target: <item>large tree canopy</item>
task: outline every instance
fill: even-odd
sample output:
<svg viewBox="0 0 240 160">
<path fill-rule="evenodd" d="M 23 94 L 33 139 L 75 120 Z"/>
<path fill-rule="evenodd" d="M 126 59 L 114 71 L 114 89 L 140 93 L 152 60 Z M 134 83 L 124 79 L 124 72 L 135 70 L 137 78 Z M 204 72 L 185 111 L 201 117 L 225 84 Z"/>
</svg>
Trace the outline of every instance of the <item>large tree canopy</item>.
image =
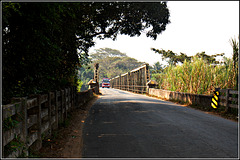
<svg viewBox="0 0 240 160">
<path fill-rule="evenodd" d="M 146 36 L 156 39 L 158 34 L 165 30 L 166 26 L 169 22 L 169 11 L 166 2 L 137 3 L 133 2 L 106 2 L 102 3 L 96 2 L 62 3 L 18 3 L 2 2 L 3 10 L 3 87 L 4 98 L 18 95 L 21 96 L 31 93 L 38 93 L 47 90 L 65 86 L 71 84 L 76 84 L 76 66 L 87 62 L 88 53 L 88 49 L 94 45 L 93 37 L 97 37 L 101 39 L 107 38 L 116 39 L 118 34 L 123 34 L 131 36 L 139 36 L 143 30 L 147 30 Z"/>
</svg>

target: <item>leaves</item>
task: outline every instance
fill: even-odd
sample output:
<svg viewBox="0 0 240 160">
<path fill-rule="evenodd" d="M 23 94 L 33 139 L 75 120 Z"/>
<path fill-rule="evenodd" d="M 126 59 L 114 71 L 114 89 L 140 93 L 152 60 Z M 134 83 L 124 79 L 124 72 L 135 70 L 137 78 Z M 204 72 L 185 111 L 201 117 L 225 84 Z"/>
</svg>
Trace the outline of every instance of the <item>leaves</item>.
<svg viewBox="0 0 240 160">
<path fill-rule="evenodd" d="M 93 63 L 99 63 L 99 76 L 100 80 L 99 81 L 100 83 L 102 78 L 112 78 L 117 76 L 117 75 L 125 73 L 130 71 L 133 69 L 145 64 L 144 62 L 139 62 L 135 59 L 127 56 L 126 54 L 119 51 L 119 50 L 108 48 L 100 48 L 95 51 L 95 52 L 90 54 Z M 87 84 L 93 77 L 94 72 L 93 71 L 93 64 L 89 70 L 89 65 L 86 65 L 79 69 L 80 74 L 80 78 L 83 82 L 82 89 L 83 90 L 89 89 Z"/>
<path fill-rule="evenodd" d="M 15 126 L 20 122 L 16 120 L 11 117 L 9 117 L 3 121 L 3 130 L 8 130 L 15 127 Z"/>
<path fill-rule="evenodd" d="M 94 37 L 116 39 L 118 34 L 123 34 L 131 36 L 139 36 L 143 30 L 148 29 L 147 36 L 156 39 L 158 34 L 164 31 L 167 24 L 170 23 L 169 18 L 169 13 L 166 2 L 137 3 L 127 2 L 83 2 L 71 3 L 67 2 L 61 3 L 30 3 L 24 2 L 18 3 L 4 2 L 3 5 L 3 91 L 3 103 L 8 103 L 10 98 L 14 96 L 26 96 L 30 94 L 46 92 L 50 90 L 54 90 L 71 85 L 77 85 L 77 73 L 76 71 L 78 67 L 90 63 L 88 56 L 88 51 L 90 47 L 94 46 L 95 42 L 93 41 Z M 110 76 L 106 72 L 104 76 Z M 117 66 L 121 67 L 119 62 Z M 21 82 L 19 86 L 18 80 Z"/>
<path fill-rule="evenodd" d="M 233 71 L 233 60 L 225 58 L 224 64 L 214 65 L 208 64 L 203 58 L 193 57 L 193 61 L 189 62 L 185 60 L 183 64 L 174 66 L 175 65 L 170 65 L 164 69 L 162 73 L 153 74 L 152 76 L 160 85 L 160 89 L 182 92 L 192 93 L 197 94 L 206 94 L 210 95 L 215 88 L 233 88 L 237 85 L 236 80 L 236 76 Z"/>
<path fill-rule="evenodd" d="M 212 55 L 211 56 L 206 54 L 205 53 L 205 52 L 198 53 L 194 56 L 187 56 L 186 54 L 182 53 L 181 52 L 179 56 L 178 54 L 170 50 L 166 51 L 162 49 L 161 50 L 153 48 L 151 48 L 151 50 L 158 54 L 162 55 L 162 60 L 167 60 L 168 64 L 171 65 L 177 65 L 180 61 L 180 63 L 184 63 L 185 60 L 189 62 L 190 61 L 195 57 L 202 58 L 209 64 L 219 64 L 219 60 L 218 62 L 215 58 L 218 56 L 223 56 L 224 54 L 224 53 Z"/>
<path fill-rule="evenodd" d="M 90 55 L 93 59 L 95 63 L 99 63 L 100 76 L 100 80 L 102 78 L 112 78 L 120 74 L 126 73 L 127 72 L 144 64 L 144 62 L 139 62 L 135 59 L 127 56 L 125 53 L 121 53 L 119 50 L 108 48 L 102 48 L 97 50 L 96 51 L 96 52 Z"/>
</svg>

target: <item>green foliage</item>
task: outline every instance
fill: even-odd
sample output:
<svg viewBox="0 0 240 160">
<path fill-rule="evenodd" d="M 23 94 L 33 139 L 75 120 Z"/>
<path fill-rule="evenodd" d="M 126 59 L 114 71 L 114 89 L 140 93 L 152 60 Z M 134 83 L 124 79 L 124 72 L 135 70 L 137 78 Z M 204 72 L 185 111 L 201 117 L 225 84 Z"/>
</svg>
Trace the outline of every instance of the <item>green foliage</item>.
<svg viewBox="0 0 240 160">
<path fill-rule="evenodd" d="M 102 48 L 95 50 L 95 53 L 92 53 L 91 56 L 92 61 L 96 61 L 102 59 L 104 59 L 110 57 L 126 57 L 128 56 L 124 53 L 122 53 L 118 50 L 109 48 Z"/>
<path fill-rule="evenodd" d="M 234 65 L 237 65 L 239 52 L 239 39 L 237 42 L 236 38 L 231 38 L 230 41 L 230 43 L 233 49 L 233 55 L 234 67 L 237 67 Z"/>
<path fill-rule="evenodd" d="M 211 56 L 206 54 L 204 53 L 206 52 L 200 52 L 202 53 L 197 53 L 195 56 L 199 58 L 201 58 L 207 62 L 209 64 L 219 64 L 220 62 L 216 60 L 216 57 L 219 56 L 223 56 L 224 54 L 224 53 L 212 55 Z"/>
<path fill-rule="evenodd" d="M 230 43 L 233 49 L 233 58 L 232 56 L 233 62 L 233 71 L 237 78 L 236 77 L 236 82 L 237 84 L 235 88 L 236 89 L 238 89 L 238 65 L 239 49 L 239 38 L 238 36 L 238 41 L 236 38 L 232 38 L 230 39 Z"/>
<path fill-rule="evenodd" d="M 79 88 L 78 86 L 78 91 L 82 91 L 87 90 L 89 86 L 88 87 L 88 83 L 92 78 L 93 80 L 94 73 L 93 69 L 93 65 L 83 65 L 80 69 L 79 67 L 78 73 L 79 71 L 78 76 L 80 83 Z"/>
<path fill-rule="evenodd" d="M 141 35 L 141 32 L 147 29 L 147 36 L 156 39 L 158 34 L 165 30 L 166 26 L 169 22 L 169 12 L 166 2 L 143 3 L 121 2 L 104 2 L 98 3 L 94 2 L 62 3 L 31 3 L 23 2 L 19 3 L 6 2 L 2 3 L 3 13 L 3 23 L 2 27 L 3 33 L 3 104 L 9 103 L 10 98 L 14 96 L 26 96 L 30 94 L 37 94 L 62 88 L 71 85 L 77 85 L 77 67 L 89 63 L 88 56 L 88 49 L 94 45 L 93 37 L 97 37 L 101 39 L 107 38 L 116 39 L 118 34 L 123 34 L 131 36 Z"/>
<path fill-rule="evenodd" d="M 160 65 L 160 62 L 156 62 L 153 66 L 149 66 L 150 73 L 153 74 L 159 73 L 163 72 L 164 67 L 161 63 Z"/>
<path fill-rule="evenodd" d="M 135 59 L 127 56 L 126 54 L 114 49 L 108 48 L 102 48 L 97 50 L 96 51 L 96 52 L 90 55 L 92 57 L 93 55 L 94 59 L 93 63 L 99 63 L 99 72 L 100 70 L 99 77 L 100 79 L 105 78 L 112 78 L 117 76 L 120 74 L 126 73 L 127 72 L 144 64 L 144 62 L 139 62 Z M 103 57 L 102 55 L 103 53 Z"/>
<path fill-rule="evenodd" d="M 77 84 L 77 91 L 80 92 L 82 87 L 83 83 L 80 79 L 78 79 Z"/>
<path fill-rule="evenodd" d="M 179 55 L 170 50 L 166 51 L 162 49 L 161 50 L 153 48 L 150 49 L 154 51 L 154 52 L 159 54 L 162 55 L 162 60 L 167 60 L 168 64 L 171 65 L 177 65 L 178 62 L 184 63 L 185 60 L 189 62 L 194 57 L 192 56 L 187 56 L 187 55 L 183 53 L 179 53 L 181 54 Z M 209 56 L 210 55 L 205 54 L 205 52 L 200 52 L 202 53 L 198 53 L 194 56 L 197 57 L 202 58 L 209 64 L 219 64 L 219 61 L 216 60 L 216 57 L 219 56 L 223 56 L 224 54 L 225 53 L 219 54 L 217 54 Z"/>
<path fill-rule="evenodd" d="M 11 117 L 6 118 L 3 122 L 3 130 L 8 130 L 13 128 L 20 122 L 16 120 Z"/>
<path fill-rule="evenodd" d="M 24 113 L 21 112 L 17 113 L 14 115 L 7 118 L 3 120 L 3 130 L 5 131 L 13 128 L 17 126 L 20 122 L 21 121 L 23 120 L 23 114 Z M 16 106 L 17 107 L 18 107 L 17 103 Z"/>
<path fill-rule="evenodd" d="M 23 141 L 21 141 L 20 136 L 17 136 L 15 135 L 14 139 L 4 147 L 4 155 L 6 156 L 12 153 L 13 152 L 18 151 L 16 150 L 24 149 L 25 145 Z"/>
<path fill-rule="evenodd" d="M 93 77 L 94 73 L 93 68 L 93 64 L 95 63 L 99 63 L 99 76 L 100 80 L 99 81 L 100 83 L 102 78 L 112 78 L 117 76 L 117 75 L 125 73 L 144 64 L 144 62 L 138 62 L 136 59 L 128 57 L 125 53 L 122 53 L 118 50 L 109 48 L 100 48 L 95 51 L 95 52 L 90 54 L 93 63 L 90 65 L 83 65 L 79 70 L 79 79 L 81 79 L 82 84 L 81 91 L 89 89 L 87 84 Z"/>
<path fill-rule="evenodd" d="M 157 49 L 153 48 L 150 49 L 157 53 L 161 55 L 162 55 L 162 60 L 168 60 L 166 61 L 170 64 L 168 65 L 175 65 L 179 62 L 183 63 L 184 61 L 185 60 L 189 61 L 192 59 L 185 54 L 184 53 L 180 53 L 180 55 L 178 55 L 172 51 L 170 50 L 166 51 L 162 49 L 162 50 Z"/>
<path fill-rule="evenodd" d="M 234 80 L 237 77 L 232 73 L 233 65 L 233 61 L 225 57 L 224 64 L 215 65 L 211 65 L 206 62 L 203 58 L 198 58 L 197 56 L 193 58 L 191 63 L 185 60 L 183 64 L 175 66 L 174 65 L 170 65 L 164 69 L 162 73 L 153 74 L 152 76 L 156 79 L 159 84 L 159 87 L 162 89 L 174 91 L 191 93 L 198 94 L 206 94 L 210 95 L 216 88 L 233 88 L 237 85 Z"/>
</svg>

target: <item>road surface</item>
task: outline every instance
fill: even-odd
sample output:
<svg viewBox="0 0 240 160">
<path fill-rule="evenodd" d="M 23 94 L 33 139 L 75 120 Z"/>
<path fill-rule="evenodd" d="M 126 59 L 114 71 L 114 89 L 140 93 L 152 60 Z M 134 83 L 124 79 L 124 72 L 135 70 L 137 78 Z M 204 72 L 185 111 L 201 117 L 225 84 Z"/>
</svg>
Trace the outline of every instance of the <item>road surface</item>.
<svg viewBox="0 0 240 160">
<path fill-rule="evenodd" d="M 101 90 L 102 94 L 101 98 L 97 100 L 90 110 L 88 118 L 86 119 L 83 131 L 83 141 L 84 145 L 83 158 L 141 158 L 227 158 L 234 158 L 238 157 L 238 123 L 219 117 L 169 102 L 146 96 L 119 90 L 106 88 Z"/>
</svg>

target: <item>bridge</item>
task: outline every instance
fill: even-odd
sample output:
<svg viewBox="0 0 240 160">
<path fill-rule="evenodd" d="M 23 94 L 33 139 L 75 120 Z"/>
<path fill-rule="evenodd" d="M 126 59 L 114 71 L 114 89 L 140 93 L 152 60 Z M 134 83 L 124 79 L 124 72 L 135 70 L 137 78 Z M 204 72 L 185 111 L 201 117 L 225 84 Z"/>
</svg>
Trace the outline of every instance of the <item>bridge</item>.
<svg viewBox="0 0 240 160">
<path fill-rule="evenodd" d="M 147 91 L 147 82 L 149 82 L 150 78 L 150 76 L 148 64 L 146 64 L 142 66 L 131 71 L 120 75 L 115 77 L 110 80 L 110 84 L 111 88 L 122 89 L 122 90 L 131 91 L 137 93 L 146 93 Z"/>
<path fill-rule="evenodd" d="M 85 122 L 83 133 L 84 150 L 83 157 L 88 158 L 174 158 L 236 158 L 238 155 L 238 127 L 237 122 L 233 122 L 229 120 L 225 119 L 183 106 L 143 95 L 117 89 L 109 89 L 105 88 L 101 89 L 102 95 L 96 102 L 89 111 L 89 115 Z"/>
<path fill-rule="evenodd" d="M 146 64 L 129 72 L 128 72 L 115 77 L 110 80 L 111 85 L 111 89 L 100 89 L 102 95 L 92 107 L 89 112 L 89 116 L 85 122 L 83 137 L 84 143 L 84 147 L 83 157 L 90 158 L 145 158 L 234 158 L 238 157 L 238 127 L 236 122 L 231 121 L 184 106 L 144 95 L 141 93 L 154 94 L 156 90 L 155 83 L 149 83 L 150 79 L 150 75 L 147 63 Z M 211 96 L 190 95 L 182 93 L 172 93 L 170 91 L 158 95 L 170 99 L 176 98 L 191 101 L 191 102 L 210 106 Z M 164 92 L 160 90 L 157 92 Z"/>
<path fill-rule="evenodd" d="M 27 153 L 26 148 L 36 148 L 38 149 L 42 147 L 42 135 L 51 135 L 52 131 L 57 129 L 60 123 L 65 120 L 69 112 L 86 103 L 87 99 L 93 96 L 93 92 L 98 93 L 103 93 L 90 109 L 89 114 L 84 124 L 83 133 L 83 148 L 82 157 L 85 158 L 184 158 L 238 158 L 238 123 L 185 106 L 176 104 L 171 102 L 148 96 L 151 95 L 167 99 L 174 99 L 176 98 L 210 106 L 211 96 L 195 96 L 183 93 L 176 93 L 169 91 L 165 91 L 155 88 L 156 83 L 151 83 L 149 69 L 147 64 L 139 67 L 131 71 L 120 75 L 111 79 L 111 89 L 99 88 L 98 80 L 99 78 L 98 64 L 95 64 L 94 75 L 93 80 L 89 83 L 90 89 L 84 92 L 76 93 L 76 89 L 70 88 L 63 90 L 52 92 L 46 95 L 40 95 L 30 99 L 24 98 L 16 99 L 14 104 L 3 106 L 3 120 L 23 111 L 23 120 L 20 124 L 7 131 L 3 131 L 3 150 L 14 139 L 14 135 L 20 135 L 25 143 L 27 147 L 21 150 Z M 20 150 L 16 153 L 8 155 L 9 158 L 20 154 Z M 36 132 L 32 133 L 33 129 Z"/>
</svg>

